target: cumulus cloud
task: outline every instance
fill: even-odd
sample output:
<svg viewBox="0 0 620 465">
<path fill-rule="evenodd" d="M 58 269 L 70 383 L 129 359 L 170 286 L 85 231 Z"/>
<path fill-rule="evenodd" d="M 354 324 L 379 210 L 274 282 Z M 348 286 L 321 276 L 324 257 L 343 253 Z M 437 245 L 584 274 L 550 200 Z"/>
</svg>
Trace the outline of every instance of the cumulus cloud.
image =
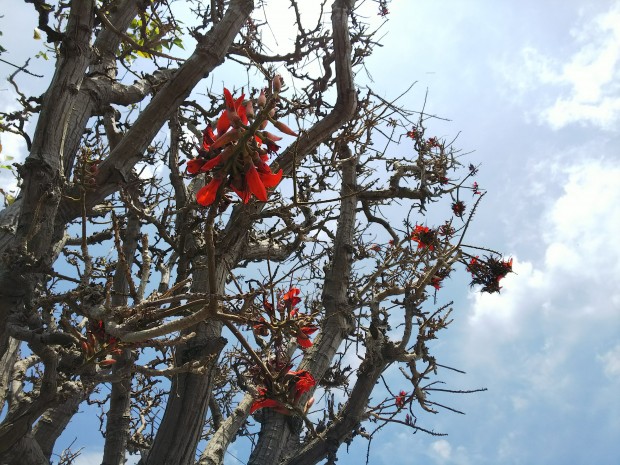
<svg viewBox="0 0 620 465">
<path fill-rule="evenodd" d="M 606 376 L 613 379 L 620 380 L 620 343 L 619 343 L 613 347 L 613 348 L 601 355 L 597 357 L 599 361 L 602 365 L 603 370 Z"/>
<path fill-rule="evenodd" d="M 514 273 L 503 279 L 502 293 L 493 295 L 472 293 L 468 321 L 460 341 L 463 369 L 490 390 L 484 408 L 491 416 L 484 419 L 489 425 L 481 426 L 495 446 L 495 457 L 502 463 L 518 463 L 522 459 L 527 462 L 541 452 L 558 459 L 563 453 L 562 442 L 576 435 L 584 439 L 590 432 L 580 431 L 576 422 L 595 421 L 597 425 L 607 425 L 620 435 L 620 429 L 610 405 L 617 404 L 617 391 L 620 387 L 620 291 L 616 285 L 620 280 L 620 244 L 617 239 L 620 222 L 620 163 L 585 160 L 564 170 L 565 179 L 562 192 L 540 216 L 528 240 L 542 245 L 543 254 L 539 257 L 528 256 L 526 249 L 514 258 Z M 534 436 L 539 443 L 528 448 L 523 448 Z M 554 428 L 554 437 L 543 439 L 549 428 Z M 539 439 L 531 429 L 539 429 L 542 435 Z"/>
<path fill-rule="evenodd" d="M 483 333 L 489 343 L 508 343 L 539 337 L 537 354 L 532 357 L 531 370 L 550 373 L 554 367 L 566 363 L 567 349 L 573 349 L 586 337 L 591 337 L 593 326 L 603 324 L 616 325 L 620 308 L 620 293 L 616 285 L 620 277 L 620 245 L 617 240 L 617 231 L 620 226 L 620 188 L 617 182 L 620 177 L 620 165 L 591 161 L 578 164 L 566 170 L 567 179 L 562 194 L 545 213 L 531 241 L 542 241 L 545 247 L 544 257 L 539 262 L 515 257 L 513 274 L 505 278 L 501 295 L 472 294 L 473 304 L 469 319 L 470 327 Z"/>
<path fill-rule="evenodd" d="M 527 97 L 529 108 L 540 121 L 558 129 L 573 123 L 587 124 L 609 130 L 615 130 L 620 117 L 620 89 L 618 82 L 620 75 L 620 2 L 607 11 L 571 30 L 571 42 L 574 52 L 566 60 L 559 60 L 557 56 L 552 57 L 540 51 L 538 47 L 528 46 L 521 49 L 521 56 L 517 63 L 502 66 L 503 76 L 507 78 L 518 95 Z M 538 102 L 531 107 L 532 101 Z"/>
<path fill-rule="evenodd" d="M 441 439 L 431 443 L 430 448 L 430 454 L 433 459 L 438 463 L 444 463 L 451 459 L 452 448 L 451 444 L 445 439 Z"/>
</svg>

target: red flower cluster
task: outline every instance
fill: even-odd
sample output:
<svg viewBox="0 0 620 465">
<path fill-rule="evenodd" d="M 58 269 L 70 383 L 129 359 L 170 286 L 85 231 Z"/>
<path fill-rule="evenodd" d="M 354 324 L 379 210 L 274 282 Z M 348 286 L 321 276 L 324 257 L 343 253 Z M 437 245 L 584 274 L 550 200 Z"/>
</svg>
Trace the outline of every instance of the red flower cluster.
<svg viewBox="0 0 620 465">
<path fill-rule="evenodd" d="M 486 257 L 485 261 L 479 260 L 478 256 L 471 258 L 466 270 L 472 274 L 472 279 L 471 286 L 479 284 L 483 286 L 481 291 L 491 293 L 500 292 L 501 288 L 498 283 L 509 273 L 512 272 L 513 259 L 505 260 L 498 259 L 492 256 Z"/>
<path fill-rule="evenodd" d="M 411 239 L 418 244 L 418 249 L 422 248 L 427 248 L 432 251 L 434 250 L 436 242 L 436 231 L 429 228 L 425 226 L 420 225 L 416 225 L 412 233 Z"/>
<path fill-rule="evenodd" d="M 420 136 L 421 132 L 419 130 L 416 126 L 413 126 L 411 130 L 406 133 L 407 137 L 412 138 L 410 139 L 417 140 Z"/>
<path fill-rule="evenodd" d="M 299 288 L 293 287 L 288 291 L 281 295 L 278 301 L 277 306 L 279 317 L 277 317 L 272 304 L 267 301 L 263 301 L 263 307 L 269 319 L 269 323 L 264 317 L 260 317 L 257 323 L 252 326 L 256 333 L 263 336 L 267 336 L 270 331 L 274 331 L 277 335 L 284 332 L 295 337 L 298 344 L 303 350 L 309 348 L 313 345 L 310 336 L 318 330 L 318 326 L 312 324 L 312 317 L 307 315 L 300 314 L 299 310 L 296 306 L 301 303 L 300 292 Z"/>
<path fill-rule="evenodd" d="M 286 400 L 274 398 L 266 387 L 259 387 L 257 390 L 259 395 L 250 408 L 250 414 L 261 408 L 272 408 L 283 414 L 290 414 L 291 412 L 287 405 L 288 400 L 292 399 L 293 403 L 297 403 L 303 394 L 310 391 L 317 383 L 311 373 L 305 370 L 289 371 L 279 383 L 277 379 L 274 383 L 278 385 L 283 384 L 287 391 L 281 394 L 286 397 Z"/>
<path fill-rule="evenodd" d="M 464 202 L 460 200 L 458 200 L 452 204 L 452 210 L 455 216 L 462 218 L 463 215 L 466 209 L 466 206 Z"/>
<path fill-rule="evenodd" d="M 429 148 L 437 148 L 441 146 L 441 145 L 437 137 L 432 137 L 428 139 L 427 143 Z"/>
<path fill-rule="evenodd" d="M 95 361 L 99 366 L 104 367 L 112 365 L 117 361 L 113 358 L 105 358 L 109 355 L 120 355 L 122 351 L 117 347 L 118 339 L 107 334 L 105 330 L 105 326 L 103 321 L 96 321 L 90 325 L 90 329 L 88 330 L 85 338 L 80 343 L 85 361 Z"/>
<path fill-rule="evenodd" d="M 244 203 L 248 203 L 253 194 L 258 200 L 265 202 L 268 198 L 267 189 L 276 187 L 282 179 L 282 170 L 273 173 L 267 163 L 269 153 L 275 153 L 279 148 L 276 142 L 282 138 L 264 130 L 268 121 L 281 131 L 289 135 L 298 136 L 295 132 L 282 123 L 273 119 L 274 112 L 273 105 L 277 99 L 281 84 L 281 78 L 277 75 L 273 82 L 274 99 L 268 104 L 263 91 L 257 100 L 261 113 L 256 117 L 261 122 L 250 124 L 250 120 L 255 120 L 253 102 L 249 100 L 244 102 L 244 94 L 235 99 L 228 89 L 224 88 L 225 107 L 216 124 L 215 132 L 210 125 L 204 130 L 202 145 L 198 157 L 187 162 L 187 173 L 191 175 L 202 173 L 212 173 L 211 181 L 197 192 L 197 201 L 200 205 L 207 206 L 212 204 L 223 186 L 232 189 Z"/>
<path fill-rule="evenodd" d="M 407 394 L 407 392 L 403 390 L 399 391 L 399 395 L 395 397 L 395 403 L 396 407 L 400 409 L 404 407 L 405 401 Z"/>
<path fill-rule="evenodd" d="M 439 290 L 441 288 L 441 284 L 443 279 L 444 278 L 436 275 L 432 278 L 431 279 L 430 284 L 437 290 Z"/>
</svg>

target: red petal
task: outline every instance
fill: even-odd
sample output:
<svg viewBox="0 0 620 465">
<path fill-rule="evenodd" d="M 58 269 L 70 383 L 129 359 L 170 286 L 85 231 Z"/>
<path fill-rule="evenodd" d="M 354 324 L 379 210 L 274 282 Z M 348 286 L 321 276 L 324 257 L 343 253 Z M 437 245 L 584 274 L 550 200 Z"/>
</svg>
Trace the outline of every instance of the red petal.
<svg viewBox="0 0 620 465">
<path fill-rule="evenodd" d="M 207 172 L 214 168 L 216 166 L 221 162 L 221 154 L 220 154 L 205 163 L 204 164 L 201 169 L 201 172 Z"/>
<path fill-rule="evenodd" d="M 236 188 L 234 184 L 231 184 L 231 187 L 234 192 L 238 195 L 244 204 L 248 203 L 251 197 L 251 193 L 248 189 L 247 187 L 244 189 L 240 189 Z"/>
<path fill-rule="evenodd" d="M 237 110 L 237 113 L 241 121 L 244 125 L 248 125 L 249 123 L 245 106 L 239 106 Z"/>
<path fill-rule="evenodd" d="M 282 296 L 282 299 L 285 300 L 291 300 L 300 294 L 300 289 L 295 287 L 292 287 L 289 291 Z"/>
<path fill-rule="evenodd" d="M 257 410 L 261 408 L 276 407 L 280 406 L 279 402 L 273 399 L 264 399 L 262 400 L 258 400 L 253 403 L 250 410 L 250 414 L 254 413 Z"/>
<path fill-rule="evenodd" d="M 277 173 L 273 174 L 269 173 L 270 174 L 259 173 L 259 176 L 265 188 L 273 188 L 277 186 L 280 182 L 282 178 L 283 173 L 281 168 Z"/>
<path fill-rule="evenodd" d="M 239 129 L 234 129 L 227 132 L 222 135 L 211 145 L 211 149 L 216 149 L 222 147 L 228 143 L 238 139 L 239 137 Z"/>
<path fill-rule="evenodd" d="M 203 159 L 192 159 L 187 162 L 187 173 L 190 174 L 196 174 L 200 172 L 200 170 L 205 162 Z"/>
<path fill-rule="evenodd" d="M 217 134 L 221 136 L 223 134 L 230 128 L 230 121 L 227 114 L 227 110 L 225 109 L 222 113 L 218 121 L 216 126 Z"/>
<path fill-rule="evenodd" d="M 200 205 L 207 206 L 211 205 L 214 201 L 216 197 L 219 188 L 223 180 L 218 178 L 213 178 L 209 184 L 201 188 L 198 192 L 196 196 L 197 201 Z"/>
<path fill-rule="evenodd" d="M 215 141 L 215 136 L 212 128 L 210 125 L 204 130 L 203 135 L 203 147 L 204 147 L 206 151 L 210 145 Z"/>
<path fill-rule="evenodd" d="M 245 96 L 244 92 L 241 96 L 234 100 L 234 108 L 238 111 L 241 106 Z"/>
<path fill-rule="evenodd" d="M 235 102 L 230 91 L 226 88 L 224 88 L 224 95 L 226 108 L 230 110 L 234 110 L 235 106 Z"/>
<path fill-rule="evenodd" d="M 267 200 L 267 192 L 263 183 L 254 165 L 250 164 L 245 176 L 246 181 L 249 189 L 256 197 L 258 199 L 264 202 L 268 201 Z"/>
<path fill-rule="evenodd" d="M 300 347 L 304 349 L 310 348 L 313 344 L 311 340 L 310 339 L 306 337 L 305 339 L 300 337 L 297 337 L 297 342 Z"/>
<path fill-rule="evenodd" d="M 312 334 L 316 332 L 318 329 L 318 327 L 313 325 L 309 326 L 306 326 L 301 328 L 302 333 L 307 336 Z"/>
</svg>

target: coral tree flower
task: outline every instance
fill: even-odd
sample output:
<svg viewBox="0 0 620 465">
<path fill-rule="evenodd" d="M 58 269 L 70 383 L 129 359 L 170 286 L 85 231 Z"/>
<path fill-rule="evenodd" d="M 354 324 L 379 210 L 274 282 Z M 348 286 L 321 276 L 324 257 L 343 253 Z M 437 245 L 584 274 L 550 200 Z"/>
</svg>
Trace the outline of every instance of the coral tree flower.
<svg viewBox="0 0 620 465">
<path fill-rule="evenodd" d="M 316 381 L 310 372 L 303 370 L 297 371 L 289 371 L 285 376 L 284 383 L 288 377 L 289 393 L 294 402 L 297 403 L 303 394 L 310 391 L 316 385 Z M 250 414 L 261 408 L 272 408 L 282 414 L 290 414 L 292 413 L 283 401 L 270 397 L 268 390 L 264 386 L 257 389 L 259 397 L 255 400 L 250 409 Z"/>
<path fill-rule="evenodd" d="M 477 257 L 472 257 L 467 267 L 467 271 L 472 274 L 471 286 L 479 284 L 483 286 L 480 291 L 490 293 L 500 292 L 501 288 L 498 283 L 508 274 L 512 272 L 513 259 L 505 260 L 501 260 L 493 256 L 485 257 L 486 261 L 481 260 Z"/>
<path fill-rule="evenodd" d="M 466 209 L 465 203 L 461 200 L 454 202 L 452 205 L 452 210 L 455 216 L 462 218 L 464 213 Z"/>
<path fill-rule="evenodd" d="M 427 248 L 431 251 L 433 251 L 435 247 L 434 243 L 435 243 L 436 236 L 435 231 L 425 226 L 420 225 L 416 225 L 412 233 L 411 239 L 418 244 L 418 249 L 422 249 Z"/>
<path fill-rule="evenodd" d="M 299 328 L 298 334 L 296 339 L 299 346 L 303 349 L 310 348 L 313 344 L 309 337 L 312 334 L 318 330 L 318 327 L 313 325 L 303 326 L 303 327 Z"/>
<path fill-rule="evenodd" d="M 294 376 L 296 381 L 293 386 L 293 391 L 295 402 L 299 400 L 301 396 L 312 389 L 316 384 L 315 380 L 311 373 L 305 370 L 301 370 L 299 371 L 291 371 L 287 374 Z"/>
<path fill-rule="evenodd" d="M 267 164 L 268 154 L 277 152 L 279 146 L 274 142 L 282 138 L 266 131 L 262 131 L 250 124 L 250 119 L 257 117 L 262 118 L 262 128 L 269 121 L 282 132 L 291 135 L 298 135 L 285 125 L 273 119 L 273 109 L 255 116 L 252 100 L 244 101 L 245 94 L 236 99 L 228 89 L 224 88 L 224 108 L 215 125 L 215 132 L 209 124 L 204 131 L 202 145 L 197 158 L 187 161 L 187 173 L 194 176 L 203 173 L 211 174 L 212 180 L 197 193 L 197 201 L 200 205 L 208 206 L 215 202 L 221 185 L 231 189 L 240 197 L 243 203 L 248 203 L 253 196 L 260 201 L 265 202 L 269 199 L 267 189 L 275 188 L 280 182 L 283 174 L 281 169 L 274 173 Z M 264 107 L 267 102 L 263 91 L 258 99 L 259 107 Z M 252 135 L 247 133 L 253 131 Z"/>
<path fill-rule="evenodd" d="M 295 287 L 292 287 L 291 289 L 282 296 L 282 300 L 286 303 L 289 304 L 294 307 L 296 305 L 301 302 L 301 298 L 299 297 L 298 297 L 300 293 L 300 289 Z"/>
<path fill-rule="evenodd" d="M 396 407 L 400 409 L 404 407 L 405 401 L 406 395 L 407 397 L 407 392 L 403 390 L 401 390 L 398 396 L 395 396 L 395 403 Z"/>
</svg>

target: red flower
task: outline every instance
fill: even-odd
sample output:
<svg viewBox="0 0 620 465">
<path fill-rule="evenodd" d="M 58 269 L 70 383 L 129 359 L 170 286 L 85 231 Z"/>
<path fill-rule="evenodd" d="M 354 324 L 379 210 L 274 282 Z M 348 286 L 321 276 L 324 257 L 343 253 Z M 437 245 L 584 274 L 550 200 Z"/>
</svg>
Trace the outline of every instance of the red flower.
<svg viewBox="0 0 620 465">
<path fill-rule="evenodd" d="M 408 393 L 403 390 L 402 389 L 399 393 L 399 395 L 395 397 L 395 404 L 399 409 L 404 407 L 405 401 L 407 394 Z"/>
<path fill-rule="evenodd" d="M 293 388 L 294 397 L 296 403 L 302 395 L 307 392 L 311 390 L 312 387 L 316 385 L 316 382 L 314 378 L 311 373 L 305 370 L 298 371 L 289 371 L 288 375 L 292 375 L 295 377 L 296 381 Z"/>
<path fill-rule="evenodd" d="M 250 163 L 246 168 L 247 170 L 245 176 L 246 184 L 249 188 L 250 192 L 256 196 L 258 200 L 265 202 L 267 201 L 267 192 L 265 186 L 262 181 L 253 163 Z"/>
<path fill-rule="evenodd" d="M 420 135 L 420 133 L 418 129 L 417 129 L 414 125 L 411 130 L 406 133 L 407 137 L 408 137 L 414 140 L 418 139 L 418 138 Z"/>
<path fill-rule="evenodd" d="M 311 325 L 307 325 L 309 326 L 304 326 L 299 329 L 297 336 L 297 343 L 302 349 L 306 349 L 312 346 L 313 344 L 309 337 L 312 334 L 318 330 L 318 327 Z"/>
<path fill-rule="evenodd" d="M 437 138 L 436 137 L 432 137 L 428 139 L 428 144 L 430 148 L 439 147 L 440 147 L 440 144 Z"/>
<path fill-rule="evenodd" d="M 431 278 L 430 285 L 434 287 L 437 291 L 438 290 L 441 288 L 441 282 L 444 279 L 438 276 L 433 276 L 435 277 Z"/>
<path fill-rule="evenodd" d="M 218 190 L 223 180 L 224 179 L 218 178 L 213 178 L 209 184 L 201 188 L 198 192 L 196 196 L 197 201 L 200 205 L 204 206 L 208 206 L 212 204 L 215 200 Z"/>
<path fill-rule="evenodd" d="M 280 413 L 285 414 L 289 413 L 287 408 L 281 403 L 277 400 L 265 397 L 267 394 L 267 390 L 264 388 L 258 388 L 259 398 L 255 400 L 250 409 L 250 414 L 253 414 L 257 410 L 261 408 L 272 408 Z"/>
<path fill-rule="evenodd" d="M 301 302 L 301 298 L 297 297 L 300 293 L 300 289 L 295 287 L 292 287 L 289 291 L 282 296 L 282 300 L 286 302 L 290 302 L 290 306 L 294 306 Z"/>
<path fill-rule="evenodd" d="M 316 384 L 316 382 L 312 374 L 305 370 L 289 371 L 286 375 L 286 380 L 288 377 L 289 391 L 293 397 L 295 403 L 298 402 L 302 395 L 311 390 Z M 261 387 L 257 389 L 259 397 L 255 400 L 250 409 L 250 414 L 261 408 L 272 408 L 278 412 L 284 414 L 291 414 L 290 410 L 281 401 L 269 397 L 269 393 L 266 388 Z"/>
<path fill-rule="evenodd" d="M 254 110 L 251 100 L 244 103 L 244 94 L 235 99 L 228 89 L 224 88 L 225 108 L 217 120 L 215 134 L 212 126 L 207 126 L 203 132 L 202 146 L 199 150 L 199 156 L 187 162 L 187 173 L 193 175 L 215 171 L 213 181 L 199 191 L 197 198 L 199 204 L 207 206 L 214 202 L 217 191 L 222 183 L 238 194 L 243 203 L 248 203 L 253 195 L 260 201 L 266 202 L 268 198 L 267 189 L 276 187 L 281 181 L 283 173 L 281 169 L 274 174 L 266 162 L 269 154 L 280 149 L 274 142 L 282 138 L 265 131 L 247 134 L 249 121 L 247 115 L 253 115 Z M 292 135 L 298 135 L 284 124 L 274 120 L 271 111 L 267 119 L 283 132 Z M 240 141 L 245 141 L 242 147 Z M 241 166 L 242 170 L 237 169 Z"/>
<path fill-rule="evenodd" d="M 210 149 L 211 144 L 215 143 L 216 138 L 212 128 L 209 124 L 206 129 L 203 132 L 203 148 L 205 151 L 209 151 Z"/>
<path fill-rule="evenodd" d="M 416 225 L 412 234 L 411 239 L 418 243 L 418 249 L 423 248 L 427 248 L 432 251 L 434 250 L 435 235 L 435 231 L 425 226 L 420 225 Z"/>
</svg>

